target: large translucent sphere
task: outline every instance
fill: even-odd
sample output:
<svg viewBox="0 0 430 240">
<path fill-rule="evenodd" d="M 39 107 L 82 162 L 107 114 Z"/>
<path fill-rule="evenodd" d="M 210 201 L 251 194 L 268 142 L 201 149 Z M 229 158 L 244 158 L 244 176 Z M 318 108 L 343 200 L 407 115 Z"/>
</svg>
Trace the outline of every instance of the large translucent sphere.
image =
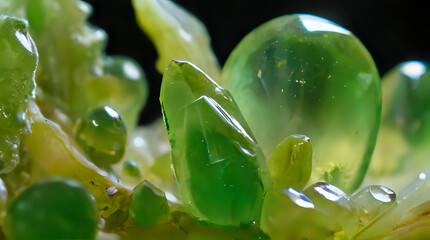
<svg viewBox="0 0 430 240">
<path fill-rule="evenodd" d="M 349 193 L 356 189 L 362 181 L 368 166 L 375 144 L 381 114 L 381 95 L 379 74 L 372 58 L 367 50 L 357 38 L 347 30 L 327 20 L 310 15 L 287 15 L 273 20 L 259 27 L 246 36 L 235 49 L 227 60 L 222 73 L 221 85 L 229 90 L 237 102 L 244 116 L 266 156 L 270 154 L 281 141 L 291 134 L 308 135 L 313 142 L 314 148 L 312 182 L 325 181 L 337 186 Z"/>
</svg>

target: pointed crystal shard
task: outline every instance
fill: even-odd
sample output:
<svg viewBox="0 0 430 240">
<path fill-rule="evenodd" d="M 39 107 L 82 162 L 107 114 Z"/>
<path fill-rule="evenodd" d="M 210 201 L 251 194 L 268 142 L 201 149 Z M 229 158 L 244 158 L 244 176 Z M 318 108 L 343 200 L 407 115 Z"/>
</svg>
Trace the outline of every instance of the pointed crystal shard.
<svg viewBox="0 0 430 240">
<path fill-rule="evenodd" d="M 171 62 L 164 75 L 161 89 L 160 100 L 172 150 L 172 160 L 183 203 L 191 216 L 198 221 L 214 226 L 229 227 L 237 228 L 242 225 L 246 225 L 260 218 L 261 208 L 265 192 L 270 186 L 270 177 L 264 157 L 259 147 L 230 94 L 215 83 L 195 65 L 185 61 L 176 60 Z"/>
<path fill-rule="evenodd" d="M 310 139 L 303 135 L 291 135 L 278 145 L 276 149 L 272 153 L 267 162 L 271 175 L 274 186 L 281 188 L 288 188 L 290 187 L 301 191 L 304 188 L 310 177 L 312 168 L 312 147 Z"/>
<path fill-rule="evenodd" d="M 314 204 L 316 209 L 326 213 L 331 217 L 332 221 L 336 222 L 340 225 L 347 236 L 350 237 L 355 233 L 358 227 L 359 220 L 357 214 L 355 214 L 354 210 L 349 198 L 343 191 L 336 187 L 332 185 L 325 183 L 317 183 L 302 191 Z"/>
</svg>

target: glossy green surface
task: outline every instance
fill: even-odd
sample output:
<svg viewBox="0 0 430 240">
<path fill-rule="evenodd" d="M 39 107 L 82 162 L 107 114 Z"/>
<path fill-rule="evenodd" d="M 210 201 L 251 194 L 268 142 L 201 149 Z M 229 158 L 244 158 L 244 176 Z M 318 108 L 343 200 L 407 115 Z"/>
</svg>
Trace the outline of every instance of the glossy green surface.
<svg viewBox="0 0 430 240">
<path fill-rule="evenodd" d="M 195 220 L 211 225 L 237 228 L 242 225 L 246 225 L 260 218 L 261 207 L 265 193 L 270 186 L 270 176 L 262 153 L 252 134 L 242 116 L 235 102 L 229 93 L 214 82 L 204 73 L 191 63 L 184 61 L 172 61 L 164 75 L 161 88 L 160 101 L 172 151 L 172 161 L 183 203 L 188 212 Z"/>
<path fill-rule="evenodd" d="M 376 221 L 371 222 L 363 228 L 363 230 L 356 234 L 356 239 L 381 239 L 392 234 L 392 239 L 404 239 L 428 239 L 430 236 L 428 231 L 421 232 L 418 230 L 425 228 L 430 223 L 428 214 L 430 207 L 430 172 L 420 173 L 415 181 L 397 194 L 396 204 L 385 214 Z M 408 231 L 410 234 L 408 237 Z"/>
<path fill-rule="evenodd" d="M 307 188 L 302 192 L 313 202 L 315 209 L 316 209 L 327 214 L 330 218 L 332 222 L 335 222 L 341 226 L 347 237 L 347 238 L 351 238 L 358 228 L 359 222 L 359 218 L 354 209 L 353 205 L 350 201 L 349 196 L 345 194 L 342 190 L 332 185 L 325 183 L 317 183 Z"/>
<path fill-rule="evenodd" d="M 127 129 L 131 131 L 136 125 L 141 111 L 146 102 L 148 95 L 148 87 L 146 77 L 141 67 L 134 61 L 126 57 L 116 56 L 112 57 L 103 57 L 104 62 L 103 75 L 90 77 L 85 86 L 89 104 L 91 106 L 99 106 L 108 105 L 117 110 L 127 127 Z"/>
<path fill-rule="evenodd" d="M 90 109 L 104 105 L 110 105 L 122 114 L 129 129 L 134 128 L 139 113 L 147 98 L 146 80 L 140 67 L 133 61 L 124 57 L 104 57 L 104 51 L 107 37 L 104 31 L 89 24 L 87 20 L 92 12 L 92 8 L 88 3 L 78 0 L 5 0 L 0 3 L 0 12 L 28 19 L 30 32 L 38 48 L 40 55 L 39 63 L 36 75 L 36 81 L 38 85 L 38 99 L 41 104 L 57 108 L 68 115 L 73 121 L 83 116 Z"/>
<path fill-rule="evenodd" d="M 267 157 L 281 141 L 291 134 L 303 134 L 312 139 L 314 155 L 312 182 L 325 181 L 337 186 L 349 193 L 353 192 L 361 183 L 366 172 L 375 143 L 380 120 L 381 102 L 379 75 L 371 56 L 359 40 L 347 30 L 327 20 L 310 15 L 286 15 L 264 24 L 247 35 L 232 52 L 223 69 L 220 85 L 231 92 L 262 149 Z"/>
<path fill-rule="evenodd" d="M 269 192 L 265 198 L 263 208 L 261 220 L 261 227 L 263 231 L 269 235 L 272 240 L 299 239 L 317 239 L 324 240 L 333 239 L 335 233 L 341 230 L 341 228 L 335 220 L 324 211 L 320 211 L 309 198 L 302 193 L 291 188 L 287 188 L 280 190 L 276 189 Z"/>
<path fill-rule="evenodd" d="M 24 20 L 0 14 L 0 173 L 4 173 L 12 171 L 20 161 L 19 150 L 20 144 L 24 134 L 28 132 L 26 113 L 26 109 L 30 100 L 35 98 L 35 87 L 34 74 L 38 60 L 38 55 L 36 47 L 28 32 L 28 23 Z"/>
<path fill-rule="evenodd" d="M 372 176 L 401 174 L 410 179 L 421 172 L 430 170 L 428 163 L 430 136 L 430 95 L 428 94 L 430 90 L 430 72 L 429 63 L 420 61 L 411 61 L 400 63 L 383 76 L 382 81 L 383 105 L 382 112 L 380 133 L 371 166 L 370 172 Z M 404 187 L 407 182 L 402 180 L 394 183 L 394 187 L 400 188 Z M 385 160 L 390 158 L 390 162 Z"/>
<path fill-rule="evenodd" d="M 353 194 L 351 197 L 351 201 L 353 205 L 357 208 L 358 213 L 360 217 L 360 226 L 366 226 L 371 221 L 375 220 L 383 215 L 393 207 L 396 203 L 396 194 L 390 189 L 383 186 L 377 185 L 370 185 Z"/>
<path fill-rule="evenodd" d="M 278 145 L 269 158 L 267 162 L 274 186 L 278 188 L 293 188 L 301 191 L 304 188 L 310 177 L 312 169 L 312 145 L 310 140 L 308 137 L 301 135 L 293 135 L 288 137 Z"/>
<path fill-rule="evenodd" d="M 118 162 L 124 154 L 127 135 L 126 126 L 117 112 L 112 108 L 108 106 L 105 106 L 89 112 L 84 118 L 80 120 L 76 128 L 76 141 L 88 155 L 92 161 L 98 164 L 109 164 Z"/>
<path fill-rule="evenodd" d="M 51 177 L 42 180 L 29 187 L 16 198 L 11 204 L 8 210 L 4 230 L 8 240 L 20 240 L 24 239 L 28 240 L 37 239 L 94 239 L 97 231 L 98 216 L 94 200 L 88 191 L 78 182 L 60 177 Z"/>
<path fill-rule="evenodd" d="M 170 211 L 168 203 L 164 192 L 150 182 L 146 180 L 144 180 L 134 188 L 133 194 L 131 200 L 129 211 L 130 216 L 133 221 L 139 226 L 153 226 L 159 224 L 166 223 L 169 217 Z"/>
</svg>

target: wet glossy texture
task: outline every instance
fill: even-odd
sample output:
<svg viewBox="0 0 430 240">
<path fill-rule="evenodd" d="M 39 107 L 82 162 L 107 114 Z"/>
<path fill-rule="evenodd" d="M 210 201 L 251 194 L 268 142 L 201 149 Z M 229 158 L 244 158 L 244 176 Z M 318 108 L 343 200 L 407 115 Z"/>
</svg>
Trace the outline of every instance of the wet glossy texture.
<svg viewBox="0 0 430 240">
<path fill-rule="evenodd" d="M 430 209 L 430 172 L 420 173 L 416 181 L 411 184 L 400 192 L 398 194 L 396 204 L 388 212 L 375 222 L 372 222 L 367 226 L 361 232 L 357 234 L 358 239 L 365 239 L 384 236 L 391 234 L 394 234 L 392 239 L 396 239 L 396 231 L 401 232 L 397 239 L 428 239 L 429 235 L 429 231 L 424 231 L 419 238 L 412 238 L 413 234 L 415 234 L 413 229 L 419 230 L 421 228 L 427 226 L 430 221 L 429 215 Z M 407 232 L 411 232 L 411 236 L 408 237 Z M 403 231 L 406 231 L 406 235 L 402 235 Z"/>
<path fill-rule="evenodd" d="M 83 150 L 87 153 L 91 160 L 98 164 L 109 164 L 118 162 L 124 154 L 126 141 L 127 137 L 127 133 L 125 125 L 118 113 L 112 108 L 107 106 L 90 111 L 83 119 L 81 119 L 76 128 L 76 140 Z"/>
<path fill-rule="evenodd" d="M 38 55 L 36 47 L 28 32 L 28 23 L 24 20 L 0 14 L 0 173 L 4 173 L 12 171 L 20 160 L 19 149 L 23 136 L 28 130 L 26 113 L 26 109 L 30 100 L 35 98 L 35 87 L 34 75 L 38 60 Z"/>
<path fill-rule="evenodd" d="M 286 138 L 272 153 L 267 162 L 271 175 L 274 186 L 278 188 L 292 188 L 300 190 L 304 188 L 310 177 L 312 169 L 312 147 L 310 139 L 308 137 L 301 135 L 293 135 Z"/>
<path fill-rule="evenodd" d="M 40 60 L 36 77 L 36 81 L 38 85 L 38 101 L 43 106 L 42 110 L 45 115 L 49 117 L 49 110 L 53 107 L 57 108 L 66 114 L 73 122 L 87 113 L 89 109 L 109 104 L 122 114 L 129 130 L 133 128 L 139 113 L 147 98 L 146 80 L 140 67 L 131 60 L 124 57 L 105 57 L 104 52 L 107 37 L 104 31 L 88 24 L 87 20 L 92 12 L 91 6 L 87 2 L 72 0 L 5 0 L 0 2 L 0 12 L 27 19 L 30 25 L 29 31 L 34 39 L 40 54 Z"/>
<path fill-rule="evenodd" d="M 8 210 L 4 229 L 7 239 L 13 240 L 30 239 L 94 239 L 97 231 L 98 216 L 94 200 L 86 188 L 76 181 L 59 177 L 51 177 L 40 181 L 29 187 L 16 198 L 11 204 Z"/>
<path fill-rule="evenodd" d="M 299 239 L 333 239 L 334 234 L 342 229 L 337 222 L 332 220 L 334 219 L 324 211 L 320 211 L 309 198 L 302 193 L 291 188 L 286 188 L 281 191 L 275 190 L 268 193 L 264 202 L 261 220 L 261 227 L 263 231 L 269 235 L 272 240 Z"/>
<path fill-rule="evenodd" d="M 386 213 L 396 202 L 396 194 L 390 189 L 383 186 L 377 185 L 372 185 L 366 187 L 355 193 L 351 197 L 351 202 L 357 207 L 358 213 L 360 216 L 360 225 L 363 226 L 367 225 L 369 222 L 382 215 Z"/>
<path fill-rule="evenodd" d="M 150 182 L 146 180 L 144 180 L 134 188 L 133 194 L 131 200 L 130 207 L 129 211 L 131 219 L 139 226 L 152 226 L 164 223 L 168 220 L 170 211 L 167 199 L 164 192 Z"/>
<path fill-rule="evenodd" d="M 336 187 L 332 185 L 325 183 L 317 183 L 302 191 L 314 204 L 317 210 L 327 213 L 331 217 L 331 221 L 337 222 L 341 226 L 347 237 L 351 237 L 356 231 L 358 227 L 359 221 L 358 216 L 355 214 L 352 203 L 350 201 L 349 197 L 343 191 Z"/>
<path fill-rule="evenodd" d="M 430 141 L 430 72 L 429 63 L 418 61 L 409 61 L 397 65 L 384 76 L 382 82 L 383 103 L 380 133 L 371 166 L 370 172 L 372 176 L 401 174 L 407 177 L 404 179 L 411 179 L 421 171 L 426 171 L 430 170 L 430 165 L 427 160 L 430 155 L 429 145 Z M 400 189 L 408 183 L 402 180 L 394 183 Z"/>
<path fill-rule="evenodd" d="M 379 122 L 381 107 L 381 99 L 379 75 L 371 56 L 359 40 L 347 30 L 327 20 L 310 15 L 287 15 L 273 20 L 260 26 L 245 37 L 230 55 L 224 67 L 220 84 L 231 92 L 261 147 L 267 157 L 283 139 L 292 134 L 302 134 L 308 136 L 313 141 L 314 161 L 311 182 L 326 181 L 341 188 L 346 192 L 351 193 L 359 186 L 363 179 L 375 144 Z"/>
<path fill-rule="evenodd" d="M 172 160 L 183 203 L 189 214 L 198 221 L 211 225 L 237 228 L 243 225 L 247 225 L 260 218 L 261 207 L 266 190 L 270 187 L 270 176 L 262 153 L 252 134 L 242 116 L 235 102 L 229 93 L 214 82 L 204 73 L 191 63 L 184 61 L 172 61 L 164 75 L 161 89 L 160 100 L 172 150 Z"/>
</svg>

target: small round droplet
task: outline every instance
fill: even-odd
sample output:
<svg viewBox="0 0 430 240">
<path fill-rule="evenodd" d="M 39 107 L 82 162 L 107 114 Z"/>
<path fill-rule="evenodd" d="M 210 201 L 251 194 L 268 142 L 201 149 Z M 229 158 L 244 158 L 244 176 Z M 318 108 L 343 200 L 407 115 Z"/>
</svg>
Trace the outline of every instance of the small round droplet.
<svg viewBox="0 0 430 240">
<path fill-rule="evenodd" d="M 106 105 L 105 107 L 99 108 L 92 111 L 79 122 L 76 129 L 76 140 L 83 150 L 87 153 L 91 160 L 98 164 L 109 164 L 118 162 L 122 157 L 124 153 L 126 141 L 126 128 L 124 123 L 118 113 L 112 108 Z"/>
</svg>

